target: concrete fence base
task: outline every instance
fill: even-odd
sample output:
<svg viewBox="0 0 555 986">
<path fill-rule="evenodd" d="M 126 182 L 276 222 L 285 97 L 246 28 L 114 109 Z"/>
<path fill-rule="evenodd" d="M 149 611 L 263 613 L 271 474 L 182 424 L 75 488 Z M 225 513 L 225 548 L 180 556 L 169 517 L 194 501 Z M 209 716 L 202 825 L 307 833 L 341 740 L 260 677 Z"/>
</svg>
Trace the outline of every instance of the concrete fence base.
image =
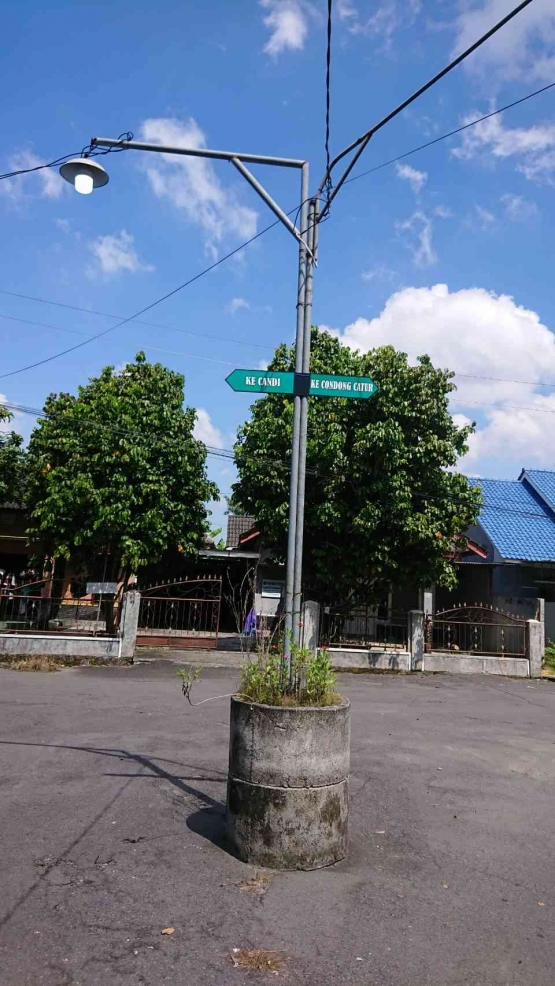
<svg viewBox="0 0 555 986">
<path fill-rule="evenodd" d="M 327 650 L 333 668 L 339 670 L 384 670 L 406 672 L 411 671 L 411 654 L 407 651 L 378 650 L 380 649 L 336 648 L 331 647 Z"/>
<path fill-rule="evenodd" d="M 270 868 L 312 870 L 335 862 L 346 856 L 350 749 L 350 707 L 348 702 L 339 706 L 319 708 L 287 708 L 266 706 L 233 698 L 231 702 L 230 733 L 230 754 L 227 805 L 227 832 L 233 851 L 245 862 Z"/>
<path fill-rule="evenodd" d="M 63 634 L 54 630 L 49 633 L 0 633 L 0 658 L 5 657 L 50 656 L 61 658 L 89 658 L 106 662 L 129 661 L 134 656 L 140 603 L 140 592 L 130 591 L 123 597 L 119 636 L 96 636 Z"/>
<path fill-rule="evenodd" d="M 434 652 L 424 654 L 422 670 L 426 672 L 441 672 L 457 674 L 475 674 L 480 673 L 516 677 L 530 677 L 529 662 L 526 658 L 477 655 L 461 653 L 456 655 L 438 651 Z"/>
</svg>

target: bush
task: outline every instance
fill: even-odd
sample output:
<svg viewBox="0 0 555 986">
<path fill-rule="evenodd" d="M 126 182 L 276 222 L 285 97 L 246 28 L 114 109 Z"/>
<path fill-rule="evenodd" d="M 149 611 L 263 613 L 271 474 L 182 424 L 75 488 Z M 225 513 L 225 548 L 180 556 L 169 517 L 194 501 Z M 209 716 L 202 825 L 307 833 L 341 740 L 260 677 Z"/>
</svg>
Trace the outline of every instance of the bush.
<svg viewBox="0 0 555 986">
<path fill-rule="evenodd" d="M 555 642 L 551 641 L 548 641 L 545 649 L 543 662 L 544 668 L 550 672 L 550 673 L 555 675 Z"/>
<path fill-rule="evenodd" d="M 342 699 L 335 689 L 336 681 L 327 651 L 319 650 L 315 653 L 293 644 L 291 658 L 291 680 L 287 682 L 283 653 L 270 651 L 249 660 L 242 666 L 239 696 L 261 704 L 280 706 L 328 706 L 340 703 Z"/>
</svg>

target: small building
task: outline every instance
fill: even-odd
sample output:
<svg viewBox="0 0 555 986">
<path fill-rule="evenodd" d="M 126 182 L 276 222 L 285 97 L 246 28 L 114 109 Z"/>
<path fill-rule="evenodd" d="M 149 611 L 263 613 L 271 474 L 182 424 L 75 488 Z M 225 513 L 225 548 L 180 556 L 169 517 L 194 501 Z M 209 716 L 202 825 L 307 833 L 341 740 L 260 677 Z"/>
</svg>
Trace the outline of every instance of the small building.
<svg viewBox="0 0 555 986">
<path fill-rule="evenodd" d="M 555 640 L 555 471 L 523 470 L 517 480 L 476 479 L 471 482 L 482 489 L 483 504 L 477 524 L 467 530 L 468 547 L 453 556 L 459 567 L 459 584 L 453 593 L 437 588 L 435 595 L 435 610 L 443 610 L 456 603 L 484 603 L 527 619 L 536 617 L 539 597 L 545 600 L 545 629 L 547 638 Z"/>
</svg>

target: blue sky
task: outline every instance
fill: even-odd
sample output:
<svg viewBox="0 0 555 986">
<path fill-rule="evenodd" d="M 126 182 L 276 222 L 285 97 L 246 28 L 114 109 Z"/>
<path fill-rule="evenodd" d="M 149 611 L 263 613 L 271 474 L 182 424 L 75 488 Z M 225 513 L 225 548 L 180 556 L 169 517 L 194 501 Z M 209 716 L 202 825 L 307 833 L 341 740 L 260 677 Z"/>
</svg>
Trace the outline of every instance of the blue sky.
<svg viewBox="0 0 555 986">
<path fill-rule="evenodd" d="M 315 281 L 314 322 L 337 330 L 346 343 L 364 348 L 389 342 L 415 356 L 426 351 L 439 364 L 458 371 L 457 420 L 475 419 L 479 426 L 463 468 L 471 474 L 514 477 L 521 466 L 554 468 L 551 438 L 555 417 L 555 374 L 553 267 L 553 200 L 555 177 L 555 89 L 468 131 L 345 187 L 321 231 L 320 262 Z M 78 151 L 95 135 L 116 137 L 129 128 L 137 139 L 187 143 L 309 159 L 314 189 L 324 168 L 325 3 L 321 0 L 209 0 L 205 3 L 59 3 L 54 6 L 21 0 L 4 5 L 3 32 L 9 43 L 2 59 L 2 172 Z M 271 222 L 273 217 L 232 167 L 129 152 L 104 158 L 111 183 L 91 196 L 79 196 L 51 170 L 0 183 L 0 307 L 0 374 L 51 355 L 114 321 L 45 303 L 51 301 L 124 317 L 157 299 Z M 186 375 L 186 401 L 201 410 L 197 432 L 212 444 L 230 449 L 236 428 L 248 415 L 249 397 L 232 393 L 223 380 L 233 366 L 256 367 L 281 340 L 291 341 L 295 326 L 296 244 L 285 230 L 276 227 L 236 257 L 144 316 L 151 325 L 129 323 L 101 340 L 41 367 L 0 380 L 0 390 L 8 401 L 40 407 L 49 391 L 73 390 L 107 363 L 121 365 L 139 350 Z M 335 0 L 332 72 L 332 154 L 354 139 L 512 8 L 514 0 L 480 0 L 473 4 L 448 0 Z M 551 0 L 535 0 L 510 26 L 375 137 L 356 169 L 356 174 L 555 80 L 555 12 Z M 264 168 L 256 172 L 286 210 L 298 202 L 298 175 L 290 170 Z M 230 465 L 212 458 L 209 471 L 225 494 L 232 480 Z M 15 427 L 27 435 L 33 420 L 17 417 Z M 34 296 L 44 302 L 25 300 L 2 292 Z M 213 516 L 221 524 L 223 506 Z"/>
</svg>

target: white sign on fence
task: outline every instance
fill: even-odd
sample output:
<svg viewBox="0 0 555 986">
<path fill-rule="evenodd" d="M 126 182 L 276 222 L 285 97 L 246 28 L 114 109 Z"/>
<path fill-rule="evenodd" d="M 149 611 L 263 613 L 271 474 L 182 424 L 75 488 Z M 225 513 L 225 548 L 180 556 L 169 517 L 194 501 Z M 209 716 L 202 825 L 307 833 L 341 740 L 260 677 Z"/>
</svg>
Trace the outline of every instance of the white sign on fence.
<svg viewBox="0 0 555 986">
<path fill-rule="evenodd" d="M 118 590 L 118 582 L 88 582 L 86 585 L 87 594 L 108 595 L 116 595 Z"/>
</svg>

